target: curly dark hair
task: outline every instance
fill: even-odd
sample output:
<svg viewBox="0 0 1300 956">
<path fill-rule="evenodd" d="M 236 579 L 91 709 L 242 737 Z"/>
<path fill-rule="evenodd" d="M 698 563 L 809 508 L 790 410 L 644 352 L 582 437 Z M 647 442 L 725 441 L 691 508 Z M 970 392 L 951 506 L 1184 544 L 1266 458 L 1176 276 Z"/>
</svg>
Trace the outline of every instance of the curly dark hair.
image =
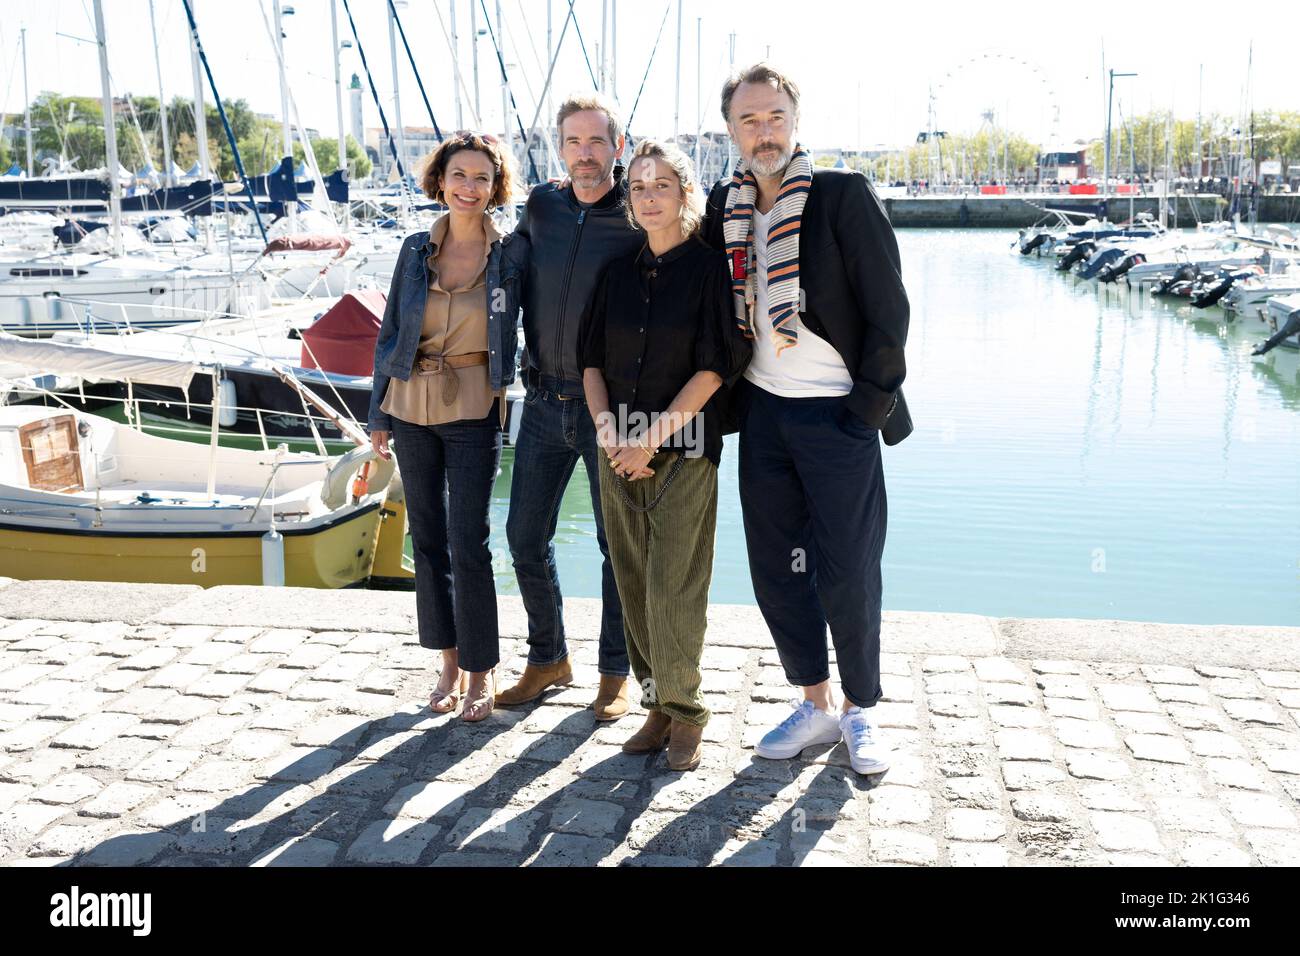
<svg viewBox="0 0 1300 956">
<path fill-rule="evenodd" d="M 503 145 L 495 136 L 471 131 L 460 131 L 445 138 L 426 159 L 421 178 L 421 187 L 425 195 L 437 202 L 445 204 L 445 198 L 439 185 L 452 156 L 459 151 L 466 150 L 481 152 L 491 160 L 493 168 L 493 189 L 488 201 L 488 209 L 502 207 L 514 197 L 516 176 L 513 170 L 513 162 Z"/>
</svg>

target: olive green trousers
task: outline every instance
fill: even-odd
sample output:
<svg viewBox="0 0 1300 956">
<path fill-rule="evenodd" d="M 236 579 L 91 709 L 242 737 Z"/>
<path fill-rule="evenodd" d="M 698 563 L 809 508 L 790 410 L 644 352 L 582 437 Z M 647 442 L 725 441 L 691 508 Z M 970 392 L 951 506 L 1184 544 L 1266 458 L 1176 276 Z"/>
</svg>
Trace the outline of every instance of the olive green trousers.
<svg viewBox="0 0 1300 956">
<path fill-rule="evenodd" d="M 655 476 L 632 481 L 616 476 L 605 459 L 601 466 L 600 493 L 607 542 L 623 612 L 624 627 L 631 669 L 642 691 L 642 706 L 685 723 L 704 726 L 711 715 L 701 695 L 701 663 L 712 569 L 717 505 L 717 467 L 705 457 L 688 457 L 658 504 L 644 514 L 629 506 L 618 491 L 620 483 L 630 501 L 644 508 L 663 488 L 680 453 L 667 450 L 650 461 Z"/>
</svg>

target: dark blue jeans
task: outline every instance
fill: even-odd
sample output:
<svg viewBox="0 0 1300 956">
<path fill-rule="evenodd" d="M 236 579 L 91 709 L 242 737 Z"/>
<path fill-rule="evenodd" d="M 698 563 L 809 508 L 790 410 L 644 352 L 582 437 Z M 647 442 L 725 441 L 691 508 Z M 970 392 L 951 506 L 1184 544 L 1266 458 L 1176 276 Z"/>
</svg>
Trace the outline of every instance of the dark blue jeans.
<svg viewBox="0 0 1300 956">
<path fill-rule="evenodd" d="M 843 693 L 854 705 L 871 707 L 881 698 L 879 659 L 882 593 L 881 564 L 886 531 L 886 498 L 878 433 L 848 410 L 842 397 L 792 398 L 777 396 L 745 380 L 741 381 L 739 486 L 749 561 L 756 598 L 773 638 L 788 681 L 802 687 L 828 680 L 827 626 L 834 644 Z"/>
<path fill-rule="evenodd" d="M 457 649 L 460 668 L 475 673 L 489 670 L 499 662 L 498 610 L 489 540 L 489 508 L 503 442 L 496 402 L 485 419 L 424 426 L 393 418 L 394 453 L 400 466 L 413 547 L 419 644 L 431 649 Z"/>
<path fill-rule="evenodd" d="M 602 556 L 602 610 L 597 670 L 603 675 L 626 676 L 629 670 L 621 607 L 609 554 L 600 499 L 598 469 L 606 458 L 597 445 L 594 423 L 582 398 L 562 399 L 548 389 L 528 386 L 515 451 L 507 529 L 508 542 L 528 622 L 529 664 L 547 665 L 567 657 L 561 593 L 553 543 L 563 495 L 579 458 L 584 462 L 588 476 L 599 549 Z"/>
</svg>

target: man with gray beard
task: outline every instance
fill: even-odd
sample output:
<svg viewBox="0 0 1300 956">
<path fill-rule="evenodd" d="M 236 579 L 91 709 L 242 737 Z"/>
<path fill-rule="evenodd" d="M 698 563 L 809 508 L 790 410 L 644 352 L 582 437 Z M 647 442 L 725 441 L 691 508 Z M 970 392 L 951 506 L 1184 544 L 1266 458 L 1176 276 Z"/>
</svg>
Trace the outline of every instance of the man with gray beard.
<svg viewBox="0 0 1300 956">
<path fill-rule="evenodd" d="M 888 749 L 871 709 L 880 698 L 881 561 L 886 532 L 886 496 L 879 444 L 902 441 L 912 428 L 901 390 L 910 306 L 901 279 L 898 246 L 884 209 L 866 177 L 853 170 L 814 168 L 809 152 L 798 144 L 799 90 L 791 79 L 762 62 L 729 79 L 722 90 L 722 112 L 742 158 L 730 180 L 719 182 L 710 193 L 706 239 L 728 254 L 736 322 L 753 344 L 753 359 L 730 400 L 739 424 L 739 484 L 749 561 L 756 599 L 772 634 L 787 679 L 803 691 L 790 716 L 766 734 L 755 748 L 759 757 L 790 759 L 809 746 L 844 741 L 856 772 L 877 774 L 888 768 Z M 829 673 L 828 626 L 845 701 L 837 709 Z"/>
</svg>

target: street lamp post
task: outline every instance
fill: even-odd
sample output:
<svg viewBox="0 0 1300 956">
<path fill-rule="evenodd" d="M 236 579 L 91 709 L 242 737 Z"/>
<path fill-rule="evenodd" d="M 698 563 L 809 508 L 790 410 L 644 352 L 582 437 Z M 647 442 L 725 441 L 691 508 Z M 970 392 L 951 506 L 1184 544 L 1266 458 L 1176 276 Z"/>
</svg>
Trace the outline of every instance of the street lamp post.
<svg viewBox="0 0 1300 956">
<path fill-rule="evenodd" d="M 1107 191 L 1109 184 L 1110 168 L 1112 107 L 1114 78 L 1119 77 L 1133 77 L 1138 75 L 1137 73 L 1119 72 L 1109 69 L 1109 78 L 1106 120 L 1106 130 L 1104 148 L 1104 164 L 1102 190 L 1102 200 L 1106 203 Z M 1109 208 L 1107 203 L 1106 218 L 1109 218 Z"/>
</svg>

